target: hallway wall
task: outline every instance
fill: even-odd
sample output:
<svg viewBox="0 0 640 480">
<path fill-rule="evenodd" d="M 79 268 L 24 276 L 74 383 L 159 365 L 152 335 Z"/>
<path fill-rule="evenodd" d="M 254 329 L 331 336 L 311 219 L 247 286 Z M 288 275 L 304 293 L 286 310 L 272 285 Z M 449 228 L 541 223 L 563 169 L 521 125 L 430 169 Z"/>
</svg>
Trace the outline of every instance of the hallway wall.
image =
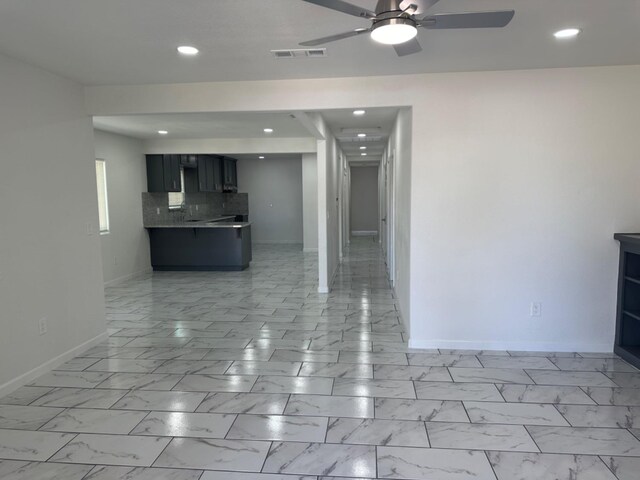
<svg viewBox="0 0 640 480">
<path fill-rule="evenodd" d="M 102 255 L 103 277 L 106 284 L 120 281 L 151 270 L 148 234 L 143 227 L 141 193 L 147 190 L 145 159 L 141 140 L 94 129 L 95 149 L 95 157 L 105 160 L 107 179 L 107 190 L 110 230 L 108 234 L 100 235 Z"/>
<path fill-rule="evenodd" d="M 352 235 L 378 235 L 378 220 L 379 216 L 378 207 L 378 167 L 355 167 L 351 166 L 351 178 L 350 233 Z"/>
<path fill-rule="evenodd" d="M 303 196 L 303 250 L 309 252 L 318 252 L 318 185 L 317 162 L 317 153 L 308 153 L 302 155 L 302 174 Z"/>
</svg>

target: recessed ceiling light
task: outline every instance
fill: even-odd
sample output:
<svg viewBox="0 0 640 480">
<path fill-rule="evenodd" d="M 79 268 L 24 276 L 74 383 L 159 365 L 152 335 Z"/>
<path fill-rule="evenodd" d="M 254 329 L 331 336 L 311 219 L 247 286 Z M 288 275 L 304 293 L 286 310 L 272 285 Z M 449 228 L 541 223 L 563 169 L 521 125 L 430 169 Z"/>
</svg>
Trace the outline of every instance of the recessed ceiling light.
<svg viewBox="0 0 640 480">
<path fill-rule="evenodd" d="M 271 128 L 264 128 L 264 133 L 273 133 L 274 130 Z"/>
<path fill-rule="evenodd" d="M 562 39 L 573 38 L 582 32 L 579 28 L 566 28 L 568 29 L 563 29 L 558 31 L 554 33 L 554 37 L 558 39 Z"/>
<path fill-rule="evenodd" d="M 363 153 L 365 152 L 361 153 L 361 156 L 367 156 L 367 153 Z"/>
<path fill-rule="evenodd" d="M 367 112 L 364 110 L 354 110 L 353 113 L 353 115 L 360 116 L 364 115 Z"/>
<path fill-rule="evenodd" d="M 169 132 L 166 130 L 158 130 L 158 134 L 163 135 L 167 135 Z"/>
<path fill-rule="evenodd" d="M 190 46 L 188 46 L 184 45 L 186 46 L 181 46 L 177 47 L 177 49 L 180 54 L 192 56 L 196 55 L 200 52 L 199 51 L 196 47 Z"/>
<path fill-rule="evenodd" d="M 266 157 L 262 156 L 257 157 L 260 159 L 264 159 Z"/>
<path fill-rule="evenodd" d="M 360 150 L 365 150 L 368 148 L 365 146 L 360 146 Z"/>
<path fill-rule="evenodd" d="M 359 132 L 358 137 L 362 138 L 366 137 L 366 133 L 360 133 Z"/>
</svg>

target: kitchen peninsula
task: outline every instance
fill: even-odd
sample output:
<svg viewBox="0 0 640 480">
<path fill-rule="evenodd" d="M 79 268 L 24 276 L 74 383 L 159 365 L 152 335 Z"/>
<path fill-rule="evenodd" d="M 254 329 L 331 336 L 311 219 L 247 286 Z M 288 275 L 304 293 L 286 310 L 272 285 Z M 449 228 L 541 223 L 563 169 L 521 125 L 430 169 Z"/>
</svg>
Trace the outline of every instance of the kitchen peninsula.
<svg viewBox="0 0 640 480">
<path fill-rule="evenodd" d="M 247 269 L 252 258 L 251 247 L 251 224 L 247 222 L 233 222 L 234 217 L 221 217 L 212 219 L 169 224 L 162 224 L 146 227 L 149 233 L 151 254 L 151 263 L 154 270 L 187 271 L 205 271 L 209 270 L 226 271 L 237 271 Z"/>
<path fill-rule="evenodd" d="M 154 270 L 183 271 L 239 271 L 248 268 L 252 259 L 251 246 L 251 225 L 248 221 L 248 194 L 237 192 L 236 159 L 215 155 L 170 154 L 147 155 L 147 174 L 148 192 L 142 192 L 143 224 L 148 232 L 150 242 L 151 264 Z"/>
</svg>

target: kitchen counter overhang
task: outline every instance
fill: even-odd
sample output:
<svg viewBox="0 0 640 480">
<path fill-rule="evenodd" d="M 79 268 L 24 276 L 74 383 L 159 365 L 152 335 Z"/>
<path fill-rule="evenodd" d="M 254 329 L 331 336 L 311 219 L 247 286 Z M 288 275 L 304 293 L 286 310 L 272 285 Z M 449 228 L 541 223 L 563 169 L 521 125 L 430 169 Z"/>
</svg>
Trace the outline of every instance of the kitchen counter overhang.
<svg viewBox="0 0 640 480">
<path fill-rule="evenodd" d="M 251 242 L 251 222 L 213 222 L 201 221 L 170 224 L 149 225 L 145 227 L 150 237 L 151 262 L 153 269 L 157 271 L 239 271 L 248 268 L 252 259 Z"/>
</svg>

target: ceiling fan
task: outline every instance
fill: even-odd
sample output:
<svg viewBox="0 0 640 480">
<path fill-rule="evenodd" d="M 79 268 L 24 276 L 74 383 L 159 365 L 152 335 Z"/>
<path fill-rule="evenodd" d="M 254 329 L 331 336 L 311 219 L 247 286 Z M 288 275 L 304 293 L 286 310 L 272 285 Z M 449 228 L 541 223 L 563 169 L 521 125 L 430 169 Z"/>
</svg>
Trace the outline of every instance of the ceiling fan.
<svg viewBox="0 0 640 480">
<path fill-rule="evenodd" d="M 301 46 L 312 47 L 364 34 L 369 32 L 373 40 L 393 46 L 398 56 L 404 56 L 420 52 L 422 48 L 416 37 L 418 28 L 437 29 L 496 28 L 504 27 L 511 21 L 515 14 L 515 10 L 461 13 L 447 13 L 418 17 L 440 0 L 378 0 L 375 11 L 371 11 L 341 0 L 303 0 L 303 1 L 351 15 L 369 20 L 373 23 L 370 28 L 359 28 L 343 33 L 324 37 L 300 43 Z"/>
</svg>

